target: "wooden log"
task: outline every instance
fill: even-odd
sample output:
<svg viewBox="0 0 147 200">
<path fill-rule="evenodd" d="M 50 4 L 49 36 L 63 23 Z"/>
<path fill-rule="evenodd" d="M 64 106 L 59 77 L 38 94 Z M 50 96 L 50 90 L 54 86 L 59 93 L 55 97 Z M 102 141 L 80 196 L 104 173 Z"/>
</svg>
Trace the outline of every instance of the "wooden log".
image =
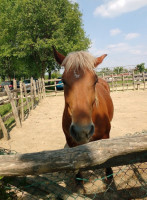
<svg viewBox="0 0 147 200">
<path fill-rule="evenodd" d="M 21 120 L 24 121 L 24 109 L 23 96 L 23 85 L 21 80 L 20 83 L 20 92 L 21 106 Z"/>
<path fill-rule="evenodd" d="M 12 95 L 10 90 L 7 84 L 6 86 L 4 86 L 6 92 L 8 96 L 12 107 L 12 111 L 16 122 L 16 126 L 19 127 L 21 127 L 21 123 L 19 118 L 18 111 L 16 107 L 15 102 Z"/>
<path fill-rule="evenodd" d="M 3 134 L 5 140 L 8 140 L 9 138 L 9 136 L 6 128 L 2 118 L 0 114 L 0 124 Z"/>
<path fill-rule="evenodd" d="M 90 143 L 72 148 L 68 148 L 54 151 L 45 151 L 36 153 L 32 153 L 11 155 L 0 155 L 0 176 L 12 176 L 41 174 L 50 172 L 65 171 L 84 169 L 84 170 L 98 168 L 96 169 L 110 167 L 119 166 L 136 163 L 147 162 L 147 132 L 143 134 L 130 137 L 125 137 L 109 139 L 101 140 Z"/>
</svg>

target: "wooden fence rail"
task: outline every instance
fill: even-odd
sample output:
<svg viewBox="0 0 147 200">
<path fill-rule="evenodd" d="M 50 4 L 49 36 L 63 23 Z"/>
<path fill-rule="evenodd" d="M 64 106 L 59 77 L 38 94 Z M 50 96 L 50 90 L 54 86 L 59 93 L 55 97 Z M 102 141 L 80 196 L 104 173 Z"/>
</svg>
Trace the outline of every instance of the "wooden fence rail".
<svg viewBox="0 0 147 200">
<path fill-rule="evenodd" d="M 31 153 L 11 155 L 0 155 L 0 176 L 10 176 L 29 175 L 40 174 L 52 172 L 67 171 L 83 169 L 87 170 L 88 169 L 92 169 L 97 168 L 97 169 L 109 167 L 120 166 L 130 164 L 138 163 L 147 162 L 147 132 L 140 135 L 133 136 L 108 139 L 97 141 L 83 145 L 74 148 L 70 148 L 53 151 L 46 151 L 35 153 Z"/>
<path fill-rule="evenodd" d="M 23 120 L 24 122 L 25 116 L 25 110 L 29 111 L 28 112 L 29 115 L 31 111 L 31 109 L 34 109 L 34 104 L 35 106 L 37 101 L 39 103 L 45 96 L 45 88 L 44 79 L 40 79 L 36 81 L 35 82 L 31 77 L 30 84 L 27 85 L 21 81 L 18 83 L 19 87 L 18 89 L 16 80 L 13 80 L 13 90 L 10 90 L 8 86 L 4 86 L 5 91 L 4 92 L 0 92 L 0 97 L 4 97 L 0 100 L 0 106 L 2 106 L 9 103 L 11 104 L 12 112 L 10 112 L 4 116 L 2 117 L 0 114 L 0 126 L 2 130 L 4 138 L 4 139 L 8 140 L 9 139 L 9 135 L 7 130 L 5 126 L 5 123 L 9 118 L 14 117 L 16 124 L 17 127 L 21 127 Z"/>
</svg>

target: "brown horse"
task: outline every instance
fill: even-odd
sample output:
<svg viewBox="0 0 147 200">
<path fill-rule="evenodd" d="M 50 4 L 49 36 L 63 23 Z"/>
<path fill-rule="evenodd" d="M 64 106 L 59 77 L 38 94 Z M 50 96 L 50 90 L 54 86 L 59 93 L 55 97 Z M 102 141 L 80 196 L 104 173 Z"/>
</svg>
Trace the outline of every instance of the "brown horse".
<svg viewBox="0 0 147 200">
<path fill-rule="evenodd" d="M 64 85 L 65 108 L 64 109 L 62 124 L 67 143 L 69 147 L 73 147 L 93 141 L 109 138 L 109 135 L 111 127 L 110 123 L 113 117 L 113 112 L 114 110 L 112 100 L 110 96 L 110 92 L 109 85 L 102 79 L 97 77 L 94 68 L 100 64 L 107 55 L 105 54 L 100 57 L 96 58 L 92 56 L 87 52 L 82 51 L 76 52 L 71 53 L 65 57 L 53 48 L 56 61 L 65 68 L 62 78 Z M 106 175 L 111 176 L 112 172 L 111 168 L 106 168 Z"/>
</svg>

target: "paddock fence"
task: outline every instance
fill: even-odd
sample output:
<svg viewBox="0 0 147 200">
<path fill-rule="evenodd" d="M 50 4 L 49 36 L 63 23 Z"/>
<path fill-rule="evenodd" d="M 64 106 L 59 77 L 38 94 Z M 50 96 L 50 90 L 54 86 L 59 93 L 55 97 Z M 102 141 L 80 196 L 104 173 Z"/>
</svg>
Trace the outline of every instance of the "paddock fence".
<svg viewBox="0 0 147 200">
<path fill-rule="evenodd" d="M 117 75 L 115 74 L 103 74 L 99 76 L 108 82 L 109 86 L 110 86 L 110 90 L 111 92 L 118 91 L 137 90 L 146 90 L 147 88 L 147 73 L 144 73 L 136 74 L 133 72 L 131 73 L 125 73 Z M 59 81 L 61 81 L 61 79 L 48 79 L 50 80 L 45 80 L 46 95 L 49 96 L 55 95 L 55 96 L 63 94 L 63 88 L 57 86 L 63 86 L 63 83 Z"/>
<path fill-rule="evenodd" d="M 1 116 L 1 113 L 0 116 L 0 128 L 1 126 L 0 134 L 0 138 L 4 137 L 7 141 L 9 138 L 9 128 L 11 131 L 11 126 L 9 127 L 6 122 L 13 118 L 16 123 L 16 127 L 21 127 L 21 125 L 25 118 L 28 117 L 31 111 L 37 104 L 37 103 L 41 102 L 43 98 L 51 96 L 63 95 L 63 84 L 61 80 L 62 79 L 51 79 L 47 80 L 41 79 L 35 81 L 32 77 L 29 85 L 25 85 L 21 80 L 19 84 L 17 84 L 16 80 L 13 80 L 13 90 L 10 90 L 8 86 L 5 86 L 5 92 L 0 92 L 0 110 L 3 105 L 7 104 L 11 104 L 11 107 L 12 111 Z M 111 93 L 112 92 L 116 91 L 137 90 L 146 90 L 147 88 L 147 74 L 145 73 L 136 74 L 134 72 L 130 73 L 125 73 L 117 75 L 111 74 L 106 74 L 105 76 L 104 72 L 101 77 L 109 83 Z"/>
<path fill-rule="evenodd" d="M 44 97 L 45 99 L 46 94 L 45 93 L 45 86 L 44 79 L 34 80 L 31 78 L 30 82 L 31 83 L 26 85 L 25 83 L 21 81 L 17 83 L 15 79 L 13 81 L 13 90 L 9 89 L 8 85 L 4 85 L 4 92 L 0 92 L 0 108 L 3 112 L 4 105 L 10 105 L 10 111 L 6 112 L 6 114 L 4 113 L 2 117 L 0 114 L 0 126 L 3 134 L 2 137 L 7 140 L 9 139 L 9 135 L 8 131 L 7 122 L 8 120 L 12 119 L 12 122 L 15 122 L 17 127 L 21 127 L 22 126 L 22 122 L 28 117 L 31 112 L 37 105 L 37 104 L 41 102 Z"/>
<path fill-rule="evenodd" d="M 85 199 L 88 200 L 130 200 L 137 199 L 135 200 L 147 199 L 147 131 L 146 131 L 132 135 L 127 135 L 124 137 L 102 140 L 93 142 L 73 148 L 69 148 L 53 151 L 47 151 L 34 153 L 20 154 L 3 149 L 0 149 L 0 176 L 6 177 L 0 180 L 3 181 L 3 185 L 10 194 L 16 195 L 17 199 L 28 199 L 35 200 L 33 199 L 70 200 L 74 199 L 79 200 Z M 113 178 L 106 177 L 105 170 L 106 167 L 111 167 L 113 171 Z M 75 175 L 80 170 L 82 177 L 75 180 Z M 82 182 L 84 184 L 78 185 L 76 184 L 77 180 Z M 9 182 L 6 182 L 8 178 Z"/>
</svg>

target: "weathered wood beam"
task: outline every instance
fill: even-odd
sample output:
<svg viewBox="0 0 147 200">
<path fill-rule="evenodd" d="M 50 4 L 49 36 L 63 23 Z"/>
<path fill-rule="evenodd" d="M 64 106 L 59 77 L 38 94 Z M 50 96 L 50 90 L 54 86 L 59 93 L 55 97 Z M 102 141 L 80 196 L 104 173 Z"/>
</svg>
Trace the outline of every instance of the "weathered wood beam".
<svg viewBox="0 0 147 200">
<path fill-rule="evenodd" d="M 136 163 L 141 162 L 147 162 L 147 132 L 143 134 L 130 137 L 125 137 L 109 139 L 102 140 L 90 143 L 83 145 L 77 147 L 64 149 L 53 151 L 46 151 L 34 153 L 21 154 L 11 155 L 0 155 L 0 175 L 5 176 L 30 175 L 41 174 L 50 172 L 54 172 L 68 170 L 100 168 L 110 167 Z"/>
</svg>

